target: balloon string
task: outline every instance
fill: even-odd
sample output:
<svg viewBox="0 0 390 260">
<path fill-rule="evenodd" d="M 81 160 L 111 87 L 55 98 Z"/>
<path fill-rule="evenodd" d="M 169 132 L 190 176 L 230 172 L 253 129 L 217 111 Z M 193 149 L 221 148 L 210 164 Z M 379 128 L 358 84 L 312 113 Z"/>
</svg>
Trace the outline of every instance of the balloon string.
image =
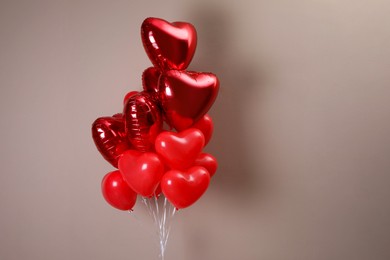
<svg viewBox="0 0 390 260">
<path fill-rule="evenodd" d="M 146 207 L 147 207 L 149 214 L 154 220 L 155 224 L 157 222 L 157 218 L 155 212 L 152 207 L 152 206 L 150 202 L 147 198 L 142 197 L 142 200 Z"/>
<path fill-rule="evenodd" d="M 167 200 L 168 199 L 164 198 L 164 206 L 163 219 L 162 223 L 163 221 L 163 225 L 162 236 L 164 240 L 164 246 L 165 244 L 165 236 L 166 228 L 165 230 L 166 225 L 166 221 L 167 205 Z M 164 247 L 165 249 L 165 246 Z"/>
<path fill-rule="evenodd" d="M 144 221 L 142 221 L 136 213 L 132 210 L 128 210 L 128 212 L 138 223 L 141 227 L 145 227 Z M 150 235 L 153 235 L 153 233 L 149 230 L 147 230 Z"/>
<path fill-rule="evenodd" d="M 164 260 L 165 252 L 170 231 L 172 220 L 176 212 L 176 208 L 172 206 L 172 204 L 164 196 L 164 201 L 162 205 L 160 205 L 157 197 L 150 198 L 146 198 L 142 197 L 142 201 L 144 205 L 145 205 L 147 209 L 149 214 L 153 219 L 157 228 L 157 234 L 159 238 L 159 246 L 160 250 L 159 257 L 160 260 Z"/>
<path fill-rule="evenodd" d="M 161 215 L 160 216 L 159 205 L 158 200 L 156 196 L 155 195 L 154 200 L 156 208 L 156 212 L 158 223 L 155 223 L 158 225 L 158 229 L 159 233 L 158 232 L 160 243 L 160 256 L 162 260 L 164 259 L 164 252 L 165 250 L 163 242 L 163 223 Z"/>
<path fill-rule="evenodd" d="M 172 220 L 176 212 L 176 208 L 174 207 L 168 202 L 168 206 L 166 207 L 168 211 L 169 215 L 168 216 L 168 224 L 166 224 L 166 231 L 164 245 L 164 250 L 165 250 L 167 243 L 170 231 Z M 167 199 L 165 198 L 164 204 L 166 205 Z M 172 210 L 172 214 L 171 212 Z"/>
</svg>

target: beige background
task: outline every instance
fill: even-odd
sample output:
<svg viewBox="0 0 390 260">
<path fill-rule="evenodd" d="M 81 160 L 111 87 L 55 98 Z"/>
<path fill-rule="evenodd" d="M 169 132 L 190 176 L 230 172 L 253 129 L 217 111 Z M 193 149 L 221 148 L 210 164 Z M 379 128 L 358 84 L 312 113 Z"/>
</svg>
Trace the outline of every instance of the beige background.
<svg viewBox="0 0 390 260">
<path fill-rule="evenodd" d="M 107 205 L 100 194 L 100 180 L 111 168 L 99 155 L 90 137 L 90 125 L 96 117 L 120 112 L 123 95 L 131 90 L 141 90 L 140 76 L 143 70 L 150 65 L 141 43 L 139 33 L 141 22 L 148 16 L 160 17 L 170 21 L 183 20 L 193 23 L 198 30 L 199 42 L 197 52 L 189 69 L 215 72 L 219 76 L 222 84 L 220 94 L 211 112 L 216 126 L 214 138 L 207 149 L 219 159 L 220 167 L 208 191 L 195 206 L 179 212 L 174 222 L 166 259 L 321 260 L 384 260 L 390 259 L 390 32 L 390 2 L 385 0 L 359 1 L 336 0 L 202 1 L 4 1 L 0 1 L 0 135 L 1 139 L 0 210 L 0 259 L 60 260 L 79 259 L 157 259 L 154 229 L 141 205 L 136 206 L 135 216 L 114 210 Z"/>
</svg>

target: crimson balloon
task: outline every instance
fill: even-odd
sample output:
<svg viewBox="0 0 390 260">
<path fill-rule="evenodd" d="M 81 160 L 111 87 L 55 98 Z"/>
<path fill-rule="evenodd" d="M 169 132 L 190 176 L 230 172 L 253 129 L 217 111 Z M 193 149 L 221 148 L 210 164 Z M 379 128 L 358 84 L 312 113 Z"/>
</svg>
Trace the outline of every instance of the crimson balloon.
<svg viewBox="0 0 390 260">
<path fill-rule="evenodd" d="M 148 197 L 153 196 L 160 182 L 161 178 L 164 173 L 164 165 L 159 158 L 156 153 L 147 152 L 143 153 L 138 151 L 133 150 L 129 150 L 123 153 L 119 161 L 119 169 L 124 179 L 129 186 L 136 192 L 144 197 Z"/>
<path fill-rule="evenodd" d="M 102 181 L 101 187 L 103 196 L 108 203 L 112 206 L 118 209 L 123 210 L 130 210 L 134 207 L 137 198 L 137 194 L 127 185 L 119 171 L 114 171 L 105 175 Z"/>
<path fill-rule="evenodd" d="M 157 92 L 158 94 L 158 84 L 161 73 L 159 70 L 154 67 L 149 67 L 143 72 L 142 77 L 142 84 L 144 91 L 149 93 L 154 96 Z"/>
<path fill-rule="evenodd" d="M 217 96 L 219 88 L 219 80 L 213 73 L 204 73 L 180 71 L 171 70 L 166 72 L 160 77 L 159 84 L 159 97 L 161 105 L 164 111 L 169 124 L 179 131 L 189 127 L 195 123 L 206 114 L 214 102 Z"/>
<path fill-rule="evenodd" d="M 195 161 L 194 164 L 196 166 L 201 166 L 205 168 L 209 173 L 211 178 L 215 173 L 216 171 L 218 166 L 216 158 L 210 154 L 206 153 L 201 153 Z"/>
<path fill-rule="evenodd" d="M 199 166 L 195 166 L 190 168 L 186 171 L 173 170 L 166 172 L 161 181 L 161 188 L 163 193 L 166 197 L 175 207 L 179 209 L 188 207 L 197 201 L 204 193 L 207 189 L 209 185 L 210 181 L 210 176 L 208 172 L 204 167 Z"/>
<path fill-rule="evenodd" d="M 158 135 L 155 142 L 155 150 L 161 157 L 168 166 L 173 169 L 179 169 L 183 170 L 191 167 L 201 152 L 204 145 L 204 137 L 201 131 L 195 128 L 191 128 L 178 133 L 167 131 L 163 132 Z"/>
<path fill-rule="evenodd" d="M 125 132 L 125 126 L 123 116 L 122 114 L 117 114 L 112 117 L 103 117 L 96 119 L 92 125 L 92 136 L 95 144 L 98 150 L 106 160 L 116 168 L 118 167 L 118 160 L 120 155 L 125 151 L 131 148 L 131 146 L 127 140 Z"/>
<path fill-rule="evenodd" d="M 172 69 L 179 70 L 183 70 L 187 68 L 193 57 L 195 52 L 197 41 L 197 35 L 194 26 L 189 23 L 183 22 L 176 22 L 170 23 L 162 19 L 156 18 L 146 18 L 141 26 L 141 38 L 146 52 L 154 66 L 162 70 L 168 70 Z"/>
<path fill-rule="evenodd" d="M 205 146 L 207 145 L 211 138 L 213 133 L 214 127 L 213 122 L 211 118 L 208 114 L 206 114 L 198 121 L 191 127 L 201 130 L 205 138 Z"/>
<path fill-rule="evenodd" d="M 155 139 L 159 132 L 162 130 L 163 122 L 160 108 L 159 108 L 151 95 L 145 92 L 141 92 L 141 93 L 131 96 L 128 100 L 124 108 L 125 124 L 126 135 L 133 146 L 139 150 L 143 152 L 148 151 L 153 148 Z"/>
<path fill-rule="evenodd" d="M 130 98 L 131 97 L 139 93 L 138 91 L 131 91 L 127 93 L 124 98 L 123 103 L 125 106 Z"/>
</svg>

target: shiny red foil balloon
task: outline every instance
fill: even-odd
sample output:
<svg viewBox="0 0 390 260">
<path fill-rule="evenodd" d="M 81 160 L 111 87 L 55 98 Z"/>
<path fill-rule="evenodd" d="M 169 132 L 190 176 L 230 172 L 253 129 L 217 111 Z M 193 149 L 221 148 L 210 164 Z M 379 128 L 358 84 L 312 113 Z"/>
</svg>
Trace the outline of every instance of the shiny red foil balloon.
<svg viewBox="0 0 390 260">
<path fill-rule="evenodd" d="M 92 136 L 96 146 L 98 150 L 106 160 L 110 163 L 116 168 L 118 167 L 118 160 L 120 155 L 125 151 L 131 148 L 131 146 L 127 139 L 125 132 L 125 126 L 123 116 L 122 114 L 117 114 L 112 117 L 103 117 L 96 119 L 92 125 Z"/>
<path fill-rule="evenodd" d="M 179 133 L 172 132 L 168 131 L 160 133 L 157 137 L 155 143 L 155 149 L 158 154 L 162 157 L 164 161 L 170 168 L 175 169 L 184 170 L 192 166 L 194 162 L 198 157 L 201 152 L 204 145 L 204 137 L 201 131 L 195 128 L 191 128 L 186 130 Z"/>
<path fill-rule="evenodd" d="M 154 66 L 164 71 L 172 69 L 179 70 L 183 70 L 187 68 L 193 57 L 195 52 L 197 41 L 197 35 L 194 26 L 189 23 L 183 22 L 176 22 L 170 23 L 162 19 L 156 18 L 146 18 L 141 26 L 141 38 L 146 52 Z"/>
<path fill-rule="evenodd" d="M 123 103 L 125 106 L 130 98 L 131 97 L 139 93 L 138 91 L 130 91 L 132 92 L 128 92 L 125 96 L 123 102 Z"/>
<path fill-rule="evenodd" d="M 136 202 L 137 195 L 127 184 L 124 180 L 120 172 L 118 171 L 114 171 L 107 174 L 103 179 L 101 185 L 102 192 L 103 196 L 108 203 L 112 206 L 120 210 L 131 210 L 134 206 Z"/>
<path fill-rule="evenodd" d="M 158 84 L 161 73 L 159 70 L 154 67 L 149 67 L 143 72 L 142 77 L 142 84 L 144 91 L 154 95 L 158 92 Z"/>
<path fill-rule="evenodd" d="M 199 129 L 203 134 L 205 138 L 205 146 L 207 145 L 210 140 L 212 136 L 214 127 L 213 122 L 211 118 L 208 114 L 206 114 L 198 121 L 193 125 L 190 127 L 194 128 Z"/>
<path fill-rule="evenodd" d="M 151 95 L 145 92 L 141 92 L 141 93 L 131 96 L 128 100 L 124 108 L 125 124 L 126 135 L 133 146 L 139 150 L 143 152 L 148 151 L 153 148 L 155 139 L 156 137 L 162 129 L 163 121 L 160 108 L 159 108 Z"/>
<path fill-rule="evenodd" d="M 209 173 L 211 178 L 215 173 L 216 171 L 218 166 L 216 158 L 210 154 L 206 153 L 201 153 L 195 161 L 194 164 L 196 166 L 201 166 L 205 168 Z"/>
<path fill-rule="evenodd" d="M 183 71 L 176 71 L 173 70 L 165 72 L 160 78 L 159 85 L 159 97 L 161 105 L 164 111 L 169 124 L 179 131 L 187 128 L 194 124 L 206 114 L 214 102 L 217 96 L 219 88 L 219 80 L 214 74 L 210 73 L 187 72 Z"/>
<path fill-rule="evenodd" d="M 210 175 L 207 170 L 203 167 L 195 166 L 190 168 L 186 171 L 172 170 L 165 173 L 161 181 L 161 187 L 162 191 L 165 196 L 177 209 L 186 208 L 194 203 L 204 194 L 207 189 L 210 182 Z"/>
<path fill-rule="evenodd" d="M 119 160 L 119 169 L 124 179 L 129 186 L 136 192 L 144 197 L 148 197 L 153 196 L 157 188 L 164 173 L 164 165 L 159 158 L 156 153 L 147 152 L 143 153 L 138 151 L 132 150 L 128 150 L 122 154 Z"/>
<path fill-rule="evenodd" d="M 115 114 L 111 117 L 116 118 L 123 120 L 124 120 L 124 118 L 123 113 L 117 113 Z"/>
</svg>

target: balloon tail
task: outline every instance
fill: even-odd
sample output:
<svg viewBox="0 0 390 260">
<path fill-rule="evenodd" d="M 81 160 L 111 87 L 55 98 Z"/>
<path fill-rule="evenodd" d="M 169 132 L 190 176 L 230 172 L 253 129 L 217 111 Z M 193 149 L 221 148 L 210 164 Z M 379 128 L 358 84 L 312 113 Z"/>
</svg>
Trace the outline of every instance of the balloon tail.
<svg viewBox="0 0 390 260">
<path fill-rule="evenodd" d="M 159 196 L 164 198 L 162 204 L 155 196 L 151 198 L 142 198 L 142 201 L 145 205 L 150 215 L 153 219 L 157 228 L 157 234 L 159 238 L 159 246 L 160 250 L 159 259 L 164 260 L 165 252 L 170 231 L 172 220 L 176 212 L 176 208 L 169 202 L 165 196 Z"/>
</svg>

